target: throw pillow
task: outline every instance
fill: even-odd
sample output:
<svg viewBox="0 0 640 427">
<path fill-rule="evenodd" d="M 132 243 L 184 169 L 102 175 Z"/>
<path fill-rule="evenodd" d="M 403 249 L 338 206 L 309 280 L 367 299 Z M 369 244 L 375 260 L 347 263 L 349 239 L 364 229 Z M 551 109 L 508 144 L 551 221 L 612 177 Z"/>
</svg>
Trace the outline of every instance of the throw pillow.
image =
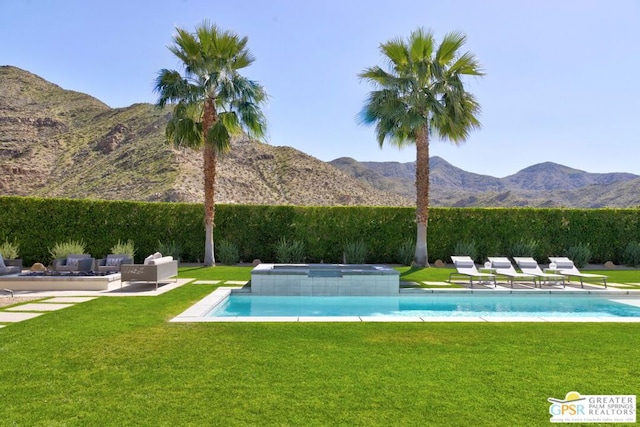
<svg viewBox="0 0 640 427">
<path fill-rule="evenodd" d="M 120 257 L 107 257 L 106 264 L 106 266 L 118 266 L 121 264 L 122 260 L 122 258 Z"/>
<path fill-rule="evenodd" d="M 150 262 L 154 259 L 154 255 L 149 255 L 151 256 L 146 257 L 144 261 L 144 265 L 149 265 Z"/>
<path fill-rule="evenodd" d="M 68 257 L 67 259 L 66 266 L 73 267 L 77 267 L 78 265 L 79 259 L 74 257 Z"/>
</svg>

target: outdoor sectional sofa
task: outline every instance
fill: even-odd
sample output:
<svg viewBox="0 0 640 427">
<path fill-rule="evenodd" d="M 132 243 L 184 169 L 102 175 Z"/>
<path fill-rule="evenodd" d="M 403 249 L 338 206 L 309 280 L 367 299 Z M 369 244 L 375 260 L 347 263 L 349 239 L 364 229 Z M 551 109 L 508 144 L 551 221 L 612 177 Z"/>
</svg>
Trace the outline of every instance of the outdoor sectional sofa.
<svg viewBox="0 0 640 427">
<path fill-rule="evenodd" d="M 95 259 L 88 254 L 71 254 L 64 258 L 55 259 L 53 263 L 53 270 L 60 272 L 89 272 L 93 270 Z"/>
<path fill-rule="evenodd" d="M 96 264 L 96 270 L 99 272 L 120 272 L 122 264 L 133 264 L 134 262 L 130 256 L 126 254 L 110 254 L 103 258 L 98 260 Z"/>
<path fill-rule="evenodd" d="M 157 253 L 146 258 L 144 264 L 121 264 L 121 282 L 133 282 L 138 281 L 155 283 L 157 289 L 160 282 L 169 281 L 173 276 L 177 282 L 178 266 L 178 261 L 169 256 L 163 257 L 161 254 Z"/>
</svg>

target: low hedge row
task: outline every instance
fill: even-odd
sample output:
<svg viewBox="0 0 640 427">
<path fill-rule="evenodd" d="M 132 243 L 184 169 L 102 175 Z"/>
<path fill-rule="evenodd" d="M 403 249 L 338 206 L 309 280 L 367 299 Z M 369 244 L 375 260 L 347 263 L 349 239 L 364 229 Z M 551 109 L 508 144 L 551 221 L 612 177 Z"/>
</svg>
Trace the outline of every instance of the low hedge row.
<svg viewBox="0 0 640 427">
<path fill-rule="evenodd" d="M 117 241 L 134 240 L 137 262 L 159 248 L 159 243 L 173 243 L 182 248 L 182 261 L 199 262 L 204 258 L 203 206 L 199 204 L 185 203 L 157 203 L 16 197 L 0 197 L 0 240 L 17 241 L 25 264 L 50 261 L 49 250 L 56 242 L 81 239 L 86 243 L 87 251 L 96 257 L 103 257 Z M 546 256 L 564 254 L 567 248 L 581 243 L 590 245 L 593 262 L 613 261 L 619 263 L 627 243 L 640 241 L 640 211 L 636 209 L 540 209 L 518 208 L 431 208 L 428 235 L 429 258 L 432 262 L 437 259 L 448 260 L 458 242 L 475 241 L 480 260 L 487 256 L 507 254 L 508 248 L 520 239 L 536 239 L 539 243 L 537 258 L 544 263 Z M 361 240 L 368 246 L 367 262 L 398 263 L 398 250 L 405 240 L 415 238 L 414 208 L 389 207 L 320 207 L 217 205 L 215 239 L 224 239 L 239 246 L 242 261 L 257 259 L 273 262 L 275 246 L 281 237 L 304 241 L 308 262 L 341 262 L 345 243 Z"/>
</svg>

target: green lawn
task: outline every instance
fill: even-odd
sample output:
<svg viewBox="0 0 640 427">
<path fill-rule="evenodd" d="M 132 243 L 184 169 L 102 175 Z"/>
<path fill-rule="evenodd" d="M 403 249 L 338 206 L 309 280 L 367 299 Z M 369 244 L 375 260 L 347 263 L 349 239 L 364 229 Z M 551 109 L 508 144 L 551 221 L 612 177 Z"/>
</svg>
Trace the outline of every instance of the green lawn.
<svg viewBox="0 0 640 427">
<path fill-rule="evenodd" d="M 176 324 L 166 322 L 212 291 L 216 286 L 189 284 L 157 297 L 104 297 L 0 329 L 0 425 L 39 426 L 111 426 L 135 425 L 162 426 L 336 426 L 526 426 L 549 425 L 549 397 L 562 398 L 570 390 L 586 394 L 637 394 L 640 389 L 640 324 L 438 323 L 230 323 Z M 250 267 L 181 268 L 181 276 L 205 279 L 248 280 Z M 422 280 L 436 280 L 444 268 L 409 272 Z"/>
</svg>

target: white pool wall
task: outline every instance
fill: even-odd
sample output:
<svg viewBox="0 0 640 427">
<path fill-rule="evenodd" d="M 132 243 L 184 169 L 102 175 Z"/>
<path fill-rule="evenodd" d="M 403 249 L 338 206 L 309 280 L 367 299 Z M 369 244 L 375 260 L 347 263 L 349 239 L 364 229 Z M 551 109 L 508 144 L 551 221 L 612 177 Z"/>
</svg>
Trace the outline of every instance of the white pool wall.
<svg viewBox="0 0 640 427">
<path fill-rule="evenodd" d="M 251 293 L 258 295 L 305 296 L 376 296 L 399 295 L 399 272 L 385 265 L 365 264 L 260 264 L 251 271 Z"/>
</svg>

